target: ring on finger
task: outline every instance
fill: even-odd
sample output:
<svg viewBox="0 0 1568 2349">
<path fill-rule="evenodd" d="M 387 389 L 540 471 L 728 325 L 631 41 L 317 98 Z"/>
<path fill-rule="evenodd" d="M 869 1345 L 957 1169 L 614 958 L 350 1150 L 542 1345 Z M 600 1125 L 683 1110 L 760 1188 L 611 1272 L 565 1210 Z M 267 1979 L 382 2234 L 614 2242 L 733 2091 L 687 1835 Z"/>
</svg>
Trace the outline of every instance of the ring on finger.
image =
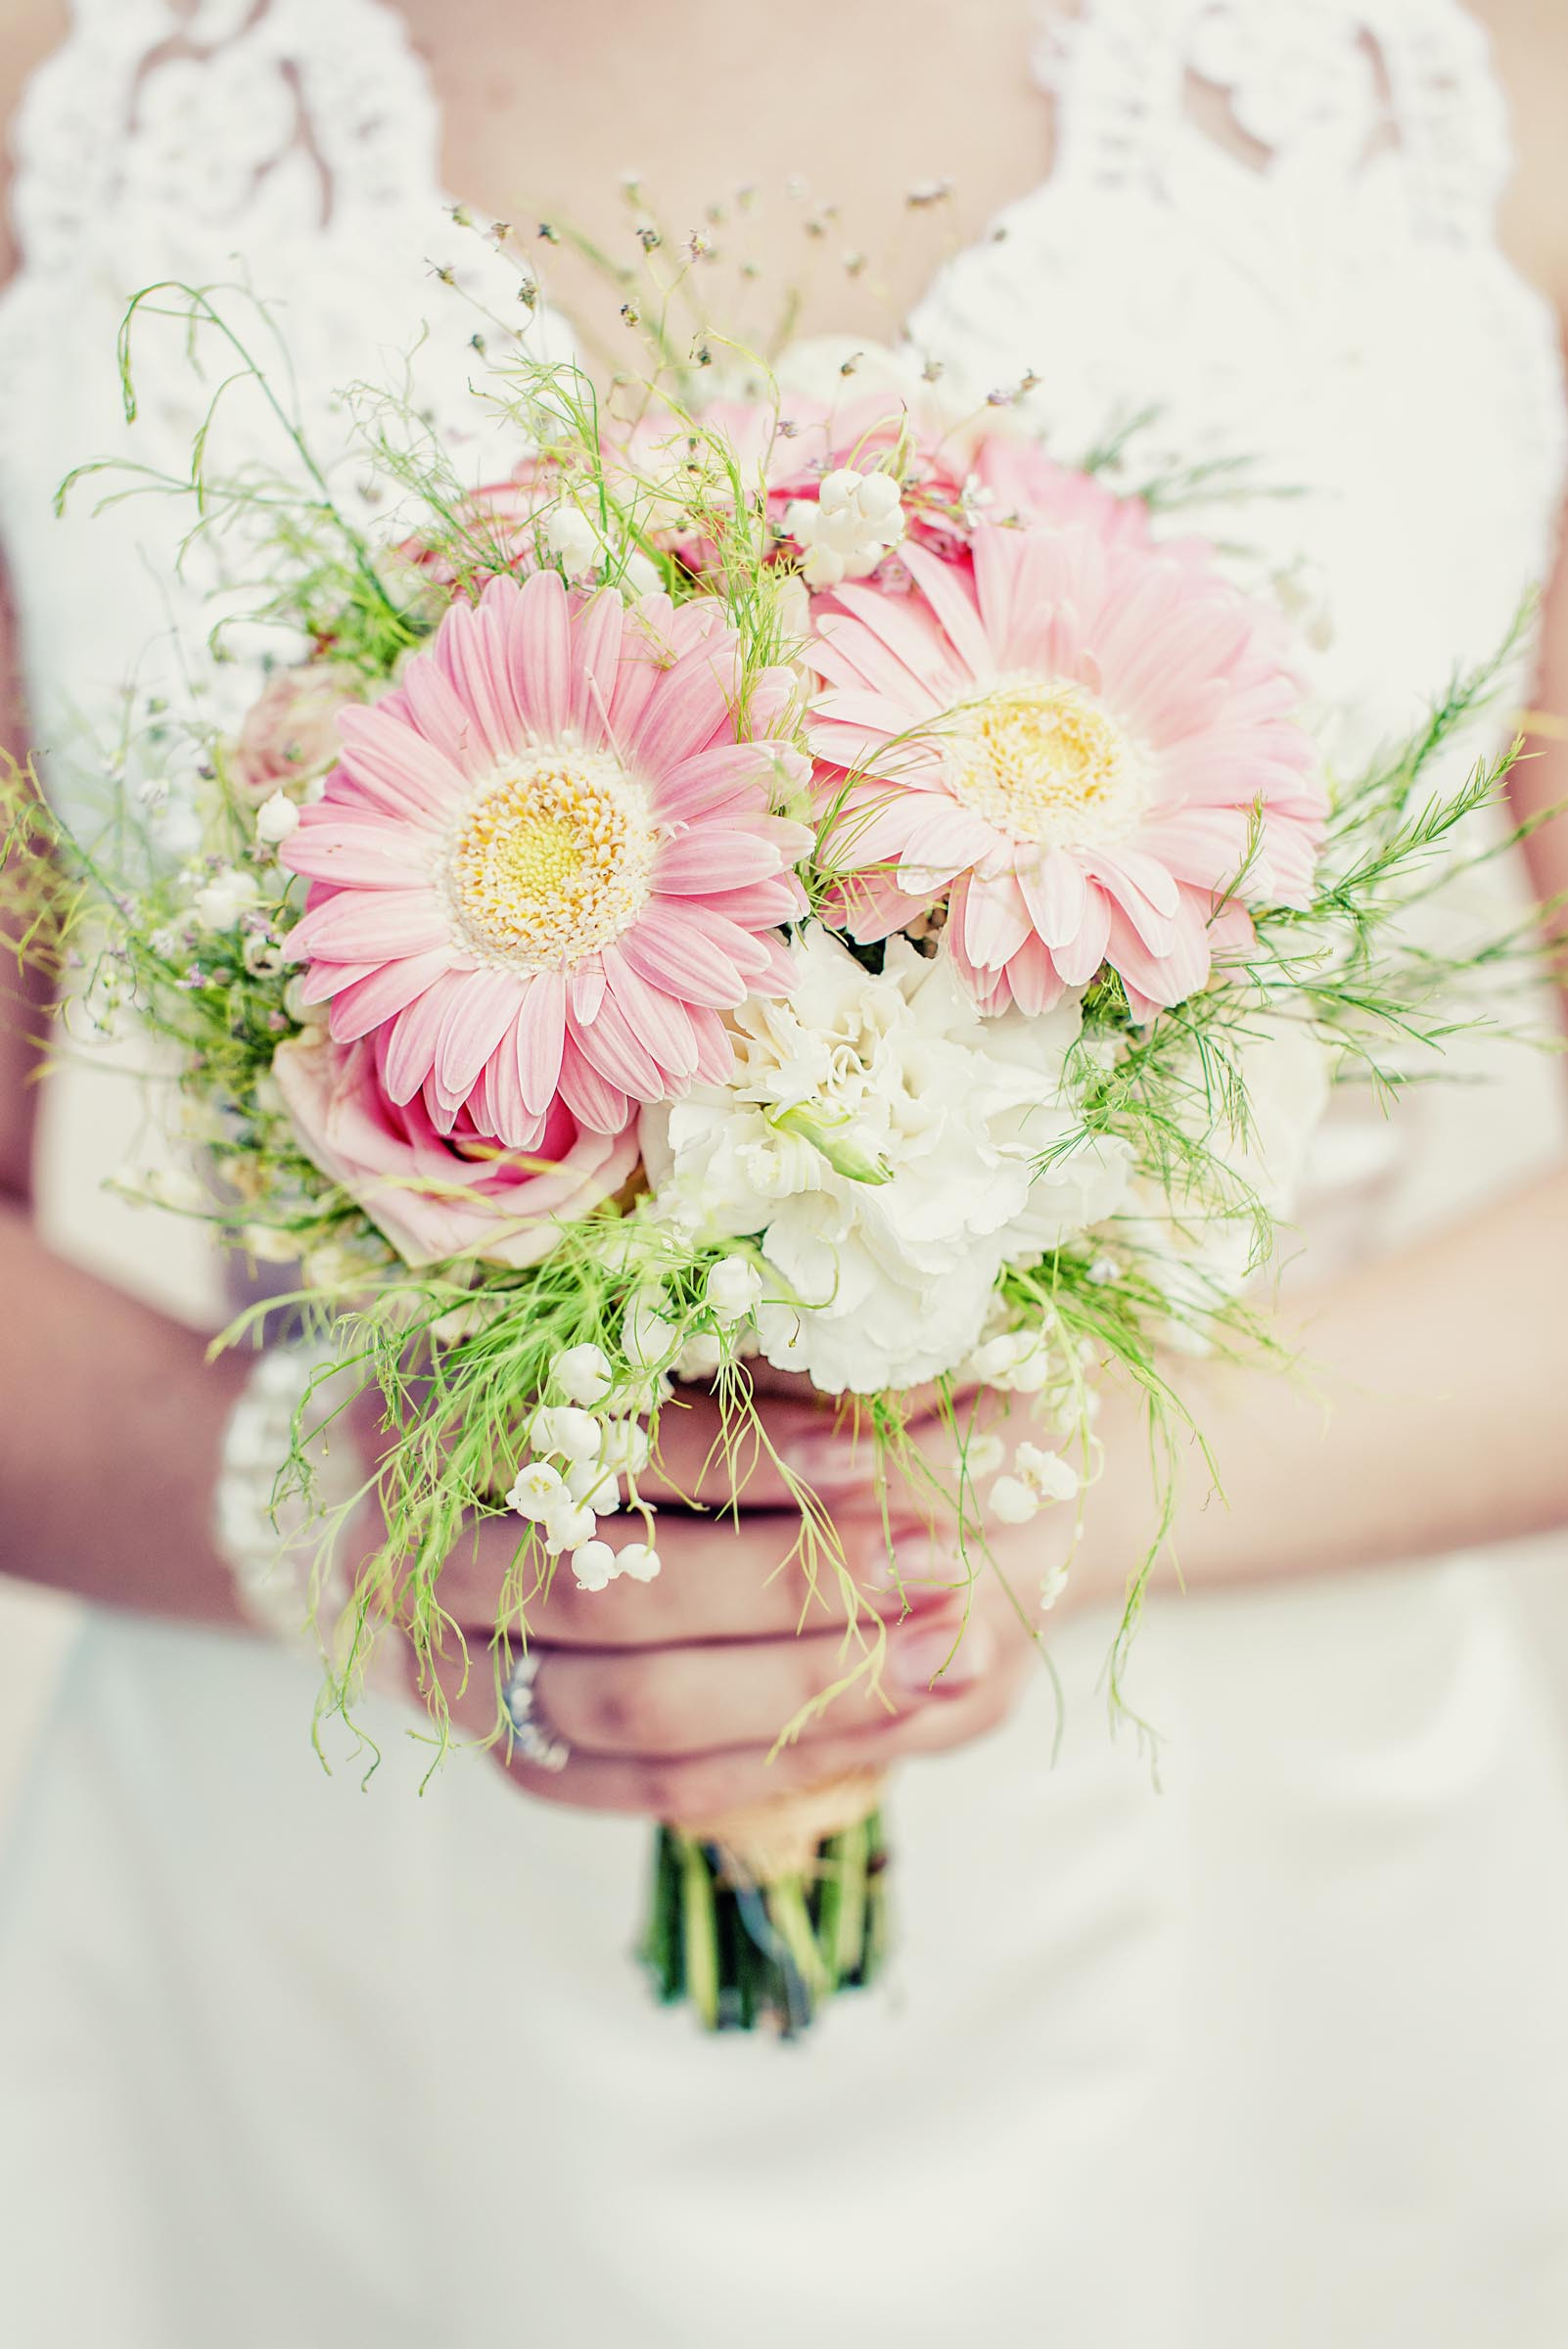
<svg viewBox="0 0 1568 2349">
<path fill-rule="evenodd" d="M 502 1702 L 511 1729 L 514 1748 L 522 1759 L 553 1774 L 565 1769 L 571 1753 L 569 1744 L 546 1727 L 539 1715 L 534 1687 L 541 1659 L 539 1650 L 530 1648 L 519 1658 L 504 1686 Z"/>
</svg>

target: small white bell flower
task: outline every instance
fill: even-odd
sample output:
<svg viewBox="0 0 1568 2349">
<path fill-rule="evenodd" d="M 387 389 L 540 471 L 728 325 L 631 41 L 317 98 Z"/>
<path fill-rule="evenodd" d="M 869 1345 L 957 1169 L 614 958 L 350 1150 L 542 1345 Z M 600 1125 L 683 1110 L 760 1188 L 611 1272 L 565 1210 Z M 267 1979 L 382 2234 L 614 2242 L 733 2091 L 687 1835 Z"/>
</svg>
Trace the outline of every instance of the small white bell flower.
<svg viewBox="0 0 1568 2349">
<path fill-rule="evenodd" d="M 551 1367 L 551 1377 L 556 1390 L 571 1404 L 591 1408 L 609 1395 L 613 1383 L 610 1363 L 602 1349 L 594 1343 L 583 1343 L 568 1349 L 555 1358 Z"/>
<path fill-rule="evenodd" d="M 543 1405 L 536 1414 L 530 1432 L 530 1441 L 536 1453 L 562 1455 L 574 1462 L 597 1460 L 601 1448 L 601 1424 L 584 1408 L 569 1405 Z"/>
<path fill-rule="evenodd" d="M 637 1582 L 649 1583 L 661 1572 L 662 1560 L 657 1549 L 647 1543 L 633 1543 L 624 1545 L 618 1554 L 618 1571 Z"/>
<path fill-rule="evenodd" d="M 719 1260 L 710 1269 L 705 1286 L 706 1302 L 715 1320 L 723 1327 L 729 1327 L 748 1316 L 760 1301 L 763 1291 L 762 1277 L 756 1266 L 745 1257 L 734 1255 Z"/>
<path fill-rule="evenodd" d="M 610 1421 L 603 1430 L 602 1461 L 607 1469 L 635 1476 L 647 1466 L 651 1452 L 651 1443 L 646 1429 L 635 1419 L 624 1418 Z"/>
<path fill-rule="evenodd" d="M 560 560 L 569 578 L 576 579 L 597 569 L 603 558 L 603 548 L 599 535 L 586 516 L 572 504 L 562 503 L 553 509 L 542 524 L 541 536 L 548 551 Z"/>
<path fill-rule="evenodd" d="M 579 1589 L 592 1591 L 602 1590 L 616 1578 L 618 1567 L 615 1553 L 608 1543 L 594 1538 L 572 1552 L 571 1563 L 573 1572 Z"/>
<path fill-rule="evenodd" d="M 843 579 L 867 577 L 905 533 L 900 487 L 894 476 L 879 472 L 865 474 L 845 466 L 822 477 L 816 499 L 793 499 L 785 511 L 785 527 L 802 552 L 802 575 L 808 588 L 821 589 L 839 584 Z"/>
<path fill-rule="evenodd" d="M 277 846 L 287 840 L 298 827 L 300 820 L 299 806 L 281 788 L 262 803 L 256 813 L 255 832 L 257 840 L 267 846 Z"/>
<path fill-rule="evenodd" d="M 590 1505 L 599 1516 L 613 1513 L 621 1505 L 621 1493 L 616 1473 L 601 1460 L 573 1462 L 567 1469 L 565 1480 L 567 1490 L 573 1500 Z"/>
<path fill-rule="evenodd" d="M 628 1304 L 622 1325 L 622 1346 L 627 1360 L 634 1369 L 649 1370 L 663 1367 L 675 1351 L 678 1332 L 664 1311 L 667 1296 L 661 1287 L 653 1286 L 637 1292 Z"/>
<path fill-rule="evenodd" d="M 565 1484 L 558 1470 L 545 1462 L 536 1460 L 520 1470 L 506 1497 L 507 1505 L 521 1516 L 534 1522 L 543 1521 L 546 1510 L 567 1495 Z"/>
<path fill-rule="evenodd" d="M 547 1553 L 553 1556 L 567 1550 L 576 1550 L 596 1538 L 597 1522 L 594 1511 L 584 1504 L 574 1501 L 569 1491 L 565 1490 L 547 1503 L 539 1521 Z"/>
</svg>

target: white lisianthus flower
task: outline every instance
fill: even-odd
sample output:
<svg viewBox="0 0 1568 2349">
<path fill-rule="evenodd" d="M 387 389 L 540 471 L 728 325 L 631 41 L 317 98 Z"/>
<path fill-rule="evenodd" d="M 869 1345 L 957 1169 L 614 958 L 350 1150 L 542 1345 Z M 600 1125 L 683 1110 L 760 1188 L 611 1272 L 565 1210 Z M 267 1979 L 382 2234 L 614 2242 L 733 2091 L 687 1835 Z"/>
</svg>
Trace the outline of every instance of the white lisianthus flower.
<svg viewBox="0 0 1568 2349">
<path fill-rule="evenodd" d="M 926 960 L 902 940 L 889 941 L 883 972 L 870 974 L 831 933 L 813 927 L 792 947 L 797 983 L 788 1001 L 749 1001 L 736 1016 L 736 1069 L 728 1084 L 698 1086 L 683 1100 L 643 1112 L 641 1134 L 645 1163 L 660 1201 L 675 1199 L 709 1240 L 757 1234 L 783 1298 L 759 1303 L 754 1314 L 761 1355 L 776 1367 L 805 1369 L 824 1393 L 906 1387 L 953 1369 L 977 1345 L 1001 1265 L 1030 1260 L 1116 1210 L 1127 1182 L 1126 1153 L 1117 1145 L 1082 1144 L 1037 1179 L 1034 1162 L 1078 1124 L 1063 1087 L 1063 1060 L 1079 1030 L 1078 1004 L 1066 1001 L 1044 1017 L 982 1018 L 945 956 Z"/>
</svg>

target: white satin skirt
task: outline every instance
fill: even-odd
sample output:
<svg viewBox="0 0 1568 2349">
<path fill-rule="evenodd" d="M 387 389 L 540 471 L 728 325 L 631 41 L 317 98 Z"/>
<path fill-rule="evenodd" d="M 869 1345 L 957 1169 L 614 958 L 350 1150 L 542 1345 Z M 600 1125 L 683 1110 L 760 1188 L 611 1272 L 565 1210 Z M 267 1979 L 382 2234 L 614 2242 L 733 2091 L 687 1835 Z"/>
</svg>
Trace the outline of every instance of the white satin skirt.
<svg viewBox="0 0 1568 2349">
<path fill-rule="evenodd" d="M 74 1656 L 0 1876 L 0 2335 L 17 2349 L 488 2349 L 508 2341 L 598 2349 L 929 2349 L 1055 2341 L 1076 2349 L 1560 2349 L 1568 2339 L 1568 1810 L 1561 1709 L 1506 1563 L 1469 1560 L 1273 1593 L 1161 1602 L 1139 1635 L 1133 1691 L 1162 1733 L 1159 1790 L 1132 1736 L 1110 1738 L 1096 1680 L 1109 1626 L 1067 1625 L 1068 1739 L 1054 1771 L 1048 1688 L 984 1747 L 906 1770 L 894 1797 L 900 1949 L 886 1988 L 844 2001 L 807 2044 L 701 2039 L 683 2014 L 655 2008 L 629 1957 L 646 1876 L 642 1827 L 530 1804 L 476 1756 L 454 1761 L 423 1796 L 406 1716 L 383 1716 L 387 1763 L 366 1791 L 346 1764 L 328 1778 L 310 1751 L 311 1667 L 263 1645 L 102 1617 Z"/>
</svg>

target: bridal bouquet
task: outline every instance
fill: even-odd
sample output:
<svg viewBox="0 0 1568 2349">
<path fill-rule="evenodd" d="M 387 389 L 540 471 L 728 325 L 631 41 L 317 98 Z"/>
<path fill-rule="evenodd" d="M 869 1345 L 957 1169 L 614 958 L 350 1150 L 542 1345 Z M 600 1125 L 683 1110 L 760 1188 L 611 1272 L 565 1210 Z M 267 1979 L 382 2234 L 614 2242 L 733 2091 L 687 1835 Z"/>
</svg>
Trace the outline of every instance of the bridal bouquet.
<svg viewBox="0 0 1568 2349">
<path fill-rule="evenodd" d="M 12 846 L 54 846 L 49 936 L 103 1013 L 173 1042 L 171 1092 L 211 1172 L 181 1205 L 247 1257 L 300 1266 L 290 1295 L 308 1337 L 379 1389 L 388 1447 L 373 1472 L 386 1540 L 321 1627 L 332 1703 L 350 1708 L 379 1627 L 395 1624 L 427 1665 L 446 1638 L 440 1566 L 474 1514 L 511 1517 L 518 1548 L 495 1650 L 496 1736 L 558 1758 L 527 1705 L 529 1640 L 559 1576 L 589 1589 L 664 1572 L 649 1483 L 666 1416 L 694 1381 L 716 1395 L 736 1497 L 765 1445 L 756 1366 L 797 1373 L 861 1434 L 885 1492 L 953 1527 L 968 1578 L 991 1571 L 990 1531 L 1075 1509 L 1097 1469 L 1095 1389 L 1112 1370 L 1139 1383 L 1157 1426 L 1182 1406 L 1167 1364 L 1185 1351 L 1263 1344 L 1251 1304 L 1332 1078 L 1401 1074 L 1379 1042 L 1440 1035 L 1442 969 L 1401 928 L 1454 825 L 1498 785 L 1499 766 L 1436 794 L 1422 775 L 1489 680 L 1461 679 L 1422 732 L 1359 776 L 1326 774 L 1290 627 L 1277 599 L 1235 582 L 1213 543 L 1176 534 L 1118 441 L 1088 465 L 1046 452 L 998 411 L 944 416 L 927 387 L 858 370 L 811 394 L 761 372 L 711 398 L 695 376 L 652 377 L 602 409 L 577 371 L 516 354 L 485 388 L 516 433 L 511 475 L 476 489 L 418 417 L 364 396 L 354 464 L 380 474 L 377 501 L 340 498 L 326 473 L 201 484 L 205 514 L 264 514 L 272 537 L 263 617 L 294 631 L 242 723 L 160 712 L 100 843 L 70 842 L 19 791 Z M 882 1787 L 861 1774 L 735 1818 L 671 1820 L 661 1835 L 647 1954 L 664 1997 L 690 1996 L 707 2024 L 800 2023 L 828 1990 L 869 1979 L 883 1944 Z M 844 1610 L 847 1678 L 876 1690 L 887 1629 L 854 1583 L 820 1499 L 797 1481 L 799 1564 Z M 278 1472 L 278 1504 L 316 1475 L 308 1396 Z M 924 1460 L 906 1433 L 915 1407 L 946 1422 L 954 1469 Z M 1119 1658 L 1160 1536 L 1130 1580 Z M 222 325 L 211 296 L 185 294 L 198 325 Z"/>
</svg>

